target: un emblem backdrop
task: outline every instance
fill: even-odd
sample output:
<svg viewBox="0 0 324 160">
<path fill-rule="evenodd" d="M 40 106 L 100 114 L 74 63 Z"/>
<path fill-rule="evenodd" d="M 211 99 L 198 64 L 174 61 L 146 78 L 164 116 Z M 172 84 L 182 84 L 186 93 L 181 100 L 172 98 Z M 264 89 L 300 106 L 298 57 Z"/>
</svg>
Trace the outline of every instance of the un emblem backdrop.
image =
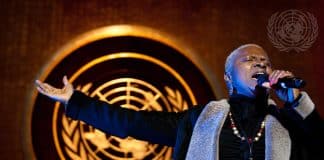
<svg viewBox="0 0 324 160">
<path fill-rule="evenodd" d="M 211 81 L 208 77 L 208 72 L 202 67 L 198 67 L 188 55 L 187 51 L 162 35 L 146 28 L 127 26 L 114 26 L 89 32 L 65 46 L 41 73 L 40 79 L 57 87 L 62 87 L 61 78 L 66 74 L 75 88 L 90 96 L 113 104 L 117 106 L 137 110 L 179 112 L 188 109 L 198 103 L 203 104 L 216 97 L 215 87 L 211 85 Z M 36 159 L 78 159 L 89 160 L 106 159 L 129 160 L 147 159 L 164 160 L 171 158 L 172 148 L 128 137 L 123 139 L 104 133 L 80 121 L 73 120 L 65 116 L 64 107 L 60 104 L 52 101 L 42 95 L 36 94 L 34 98 L 34 103 L 32 109 L 30 134 L 32 150 Z"/>
</svg>

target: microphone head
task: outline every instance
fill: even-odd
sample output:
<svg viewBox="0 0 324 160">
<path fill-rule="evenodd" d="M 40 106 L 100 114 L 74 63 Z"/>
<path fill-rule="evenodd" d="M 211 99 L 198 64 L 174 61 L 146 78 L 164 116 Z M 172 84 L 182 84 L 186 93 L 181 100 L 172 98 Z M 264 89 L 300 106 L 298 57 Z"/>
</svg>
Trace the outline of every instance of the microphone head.
<svg viewBox="0 0 324 160">
<path fill-rule="evenodd" d="M 256 78 L 257 80 L 257 85 L 262 86 L 263 83 L 268 82 L 269 82 L 269 78 L 268 80 L 269 76 L 269 75 L 264 73 L 262 74 L 256 74 L 252 76 L 252 78 Z"/>
</svg>

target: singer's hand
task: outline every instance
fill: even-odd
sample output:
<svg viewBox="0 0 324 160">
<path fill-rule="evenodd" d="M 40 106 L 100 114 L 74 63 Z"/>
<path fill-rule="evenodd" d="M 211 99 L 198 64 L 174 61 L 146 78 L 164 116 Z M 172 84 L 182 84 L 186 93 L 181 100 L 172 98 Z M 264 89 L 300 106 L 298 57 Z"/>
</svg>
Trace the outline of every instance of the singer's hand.
<svg viewBox="0 0 324 160">
<path fill-rule="evenodd" d="M 47 96 L 52 99 L 60 102 L 66 104 L 71 97 L 73 93 L 74 90 L 72 84 L 68 82 L 68 80 L 66 76 L 64 76 L 63 79 L 64 86 L 62 89 L 56 88 L 46 83 L 42 83 L 41 81 L 37 80 L 35 82 L 37 89 L 40 93 Z"/>
<path fill-rule="evenodd" d="M 273 88 L 275 89 L 277 95 L 282 101 L 287 102 L 292 102 L 297 98 L 300 93 L 299 89 L 291 88 L 284 89 L 284 88 L 277 87 Z M 270 86 L 274 86 L 278 81 L 280 78 L 289 77 L 293 77 L 293 75 L 292 73 L 288 71 L 278 70 L 274 70 L 269 76 L 269 78 Z"/>
</svg>

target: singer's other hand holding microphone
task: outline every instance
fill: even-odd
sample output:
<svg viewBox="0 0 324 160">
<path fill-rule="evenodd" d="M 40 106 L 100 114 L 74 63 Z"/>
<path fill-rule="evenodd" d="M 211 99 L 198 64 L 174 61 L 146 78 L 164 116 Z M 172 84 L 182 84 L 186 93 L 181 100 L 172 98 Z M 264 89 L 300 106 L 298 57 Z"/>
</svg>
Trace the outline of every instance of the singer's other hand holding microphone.
<svg viewBox="0 0 324 160">
<path fill-rule="evenodd" d="M 292 73 L 288 71 L 280 70 L 273 70 L 268 77 L 268 82 L 262 83 L 262 86 L 271 89 L 269 88 L 274 89 L 277 95 L 282 101 L 290 103 L 294 101 L 299 95 L 300 94 L 300 90 L 297 88 L 291 88 L 287 87 L 287 88 L 282 87 L 278 87 L 277 83 L 278 84 L 280 80 L 281 79 L 289 77 L 294 77 Z"/>
</svg>

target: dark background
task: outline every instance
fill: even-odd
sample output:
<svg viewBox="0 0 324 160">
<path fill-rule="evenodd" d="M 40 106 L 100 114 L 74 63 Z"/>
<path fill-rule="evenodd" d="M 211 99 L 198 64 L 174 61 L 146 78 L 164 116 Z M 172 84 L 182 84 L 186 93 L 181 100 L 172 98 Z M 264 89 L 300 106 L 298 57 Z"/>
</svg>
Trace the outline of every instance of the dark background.
<svg viewBox="0 0 324 160">
<path fill-rule="evenodd" d="M 323 56 L 324 44 L 323 32 L 324 16 L 321 12 L 324 6 L 320 0 L 306 1 L 282 1 L 278 0 L 270 1 L 233 1 L 229 0 L 223 1 L 196 1 L 180 0 L 176 1 L 170 0 L 157 1 L 141 0 L 137 1 L 95 0 L 88 1 L 84 0 L 74 1 L 19 0 L 5 1 L 1 0 L 0 5 L 0 69 L 0 106 L 0 143 L 0 159 L 25 159 L 23 151 L 24 145 L 24 116 L 27 105 L 30 100 L 30 95 L 35 91 L 33 81 L 39 77 L 43 68 L 51 61 L 56 51 L 72 39 L 85 32 L 101 27 L 119 24 L 131 24 L 145 26 L 171 35 L 194 51 L 206 64 L 212 70 L 213 74 L 219 82 L 223 82 L 224 61 L 229 52 L 240 45 L 247 43 L 258 43 L 268 52 L 274 67 L 291 71 L 308 82 L 306 89 L 314 101 L 323 118 L 324 114 L 324 102 L 321 95 L 324 90 L 324 86 L 321 82 L 324 72 Z M 312 47 L 303 52 L 297 53 L 293 51 L 289 52 L 279 52 L 268 39 L 266 27 L 269 17 L 276 12 L 289 9 L 296 9 L 310 12 L 317 18 L 319 27 L 319 35 Z M 225 84 L 221 83 L 221 89 L 225 95 L 227 94 Z"/>
</svg>

